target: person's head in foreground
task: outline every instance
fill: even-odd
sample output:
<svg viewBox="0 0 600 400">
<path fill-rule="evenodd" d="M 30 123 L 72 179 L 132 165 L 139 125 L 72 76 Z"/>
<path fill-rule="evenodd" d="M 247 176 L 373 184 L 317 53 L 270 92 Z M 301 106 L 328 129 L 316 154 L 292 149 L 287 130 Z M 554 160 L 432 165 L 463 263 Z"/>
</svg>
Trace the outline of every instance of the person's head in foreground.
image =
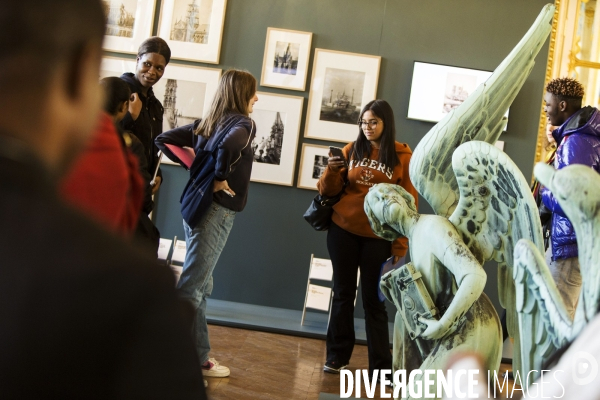
<svg viewBox="0 0 600 400">
<path fill-rule="evenodd" d="M 0 131 L 0 135 L 16 139 L 35 154 L 50 173 L 56 176 L 62 175 L 87 139 L 96 123 L 102 102 L 102 92 L 98 86 L 99 66 L 102 54 L 101 47 L 104 31 L 104 18 L 100 2 L 95 0 L 21 0 L 3 2 L 0 8 L 0 45 L 4 49 L 0 55 Z"/>
</svg>

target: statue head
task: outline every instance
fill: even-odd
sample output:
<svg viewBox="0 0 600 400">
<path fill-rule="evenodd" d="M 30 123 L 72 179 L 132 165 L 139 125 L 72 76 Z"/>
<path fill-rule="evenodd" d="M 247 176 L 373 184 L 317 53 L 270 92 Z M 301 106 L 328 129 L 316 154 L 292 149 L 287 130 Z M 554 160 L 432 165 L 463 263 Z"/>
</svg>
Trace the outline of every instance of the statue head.
<svg viewBox="0 0 600 400">
<path fill-rule="evenodd" d="M 365 198 L 364 208 L 374 233 L 387 240 L 394 240 L 400 236 L 407 236 L 409 227 L 409 222 L 413 220 L 413 217 L 418 216 L 417 210 L 413 196 L 400 186 L 391 184 L 378 184 L 370 188 Z"/>
</svg>

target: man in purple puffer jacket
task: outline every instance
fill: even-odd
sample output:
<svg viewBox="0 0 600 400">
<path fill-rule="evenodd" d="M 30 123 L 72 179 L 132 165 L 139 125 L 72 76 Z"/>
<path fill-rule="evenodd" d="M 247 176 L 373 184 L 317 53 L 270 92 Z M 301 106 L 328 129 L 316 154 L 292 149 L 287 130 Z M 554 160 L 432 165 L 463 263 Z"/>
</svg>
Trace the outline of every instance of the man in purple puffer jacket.
<svg viewBox="0 0 600 400">
<path fill-rule="evenodd" d="M 552 125 L 560 127 L 552 132 L 558 146 L 554 163 L 555 169 L 560 169 L 572 164 L 581 164 L 588 165 L 600 173 L 600 113 L 598 109 L 590 106 L 581 107 L 584 90 L 582 85 L 576 80 L 569 78 L 557 78 L 548 83 L 544 97 L 545 105 L 545 111 Z M 550 246 L 546 253 L 546 259 L 553 277 L 564 300 L 568 311 L 573 318 L 577 304 L 581 286 L 581 277 L 578 259 L 578 252 L 576 236 L 573 225 L 565 214 L 549 189 L 541 188 L 542 202 L 552 211 L 551 237 Z"/>
</svg>

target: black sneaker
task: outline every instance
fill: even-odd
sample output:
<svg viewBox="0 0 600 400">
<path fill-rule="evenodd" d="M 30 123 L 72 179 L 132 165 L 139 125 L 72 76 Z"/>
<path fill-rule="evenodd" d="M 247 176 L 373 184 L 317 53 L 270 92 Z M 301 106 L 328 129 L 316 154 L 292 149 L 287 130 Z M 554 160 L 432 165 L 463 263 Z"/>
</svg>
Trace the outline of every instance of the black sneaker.
<svg viewBox="0 0 600 400">
<path fill-rule="evenodd" d="M 346 368 L 348 365 L 348 363 L 341 363 L 337 361 L 327 361 L 324 366 L 323 368 L 324 372 L 335 374 L 339 374 L 339 371 Z"/>
</svg>

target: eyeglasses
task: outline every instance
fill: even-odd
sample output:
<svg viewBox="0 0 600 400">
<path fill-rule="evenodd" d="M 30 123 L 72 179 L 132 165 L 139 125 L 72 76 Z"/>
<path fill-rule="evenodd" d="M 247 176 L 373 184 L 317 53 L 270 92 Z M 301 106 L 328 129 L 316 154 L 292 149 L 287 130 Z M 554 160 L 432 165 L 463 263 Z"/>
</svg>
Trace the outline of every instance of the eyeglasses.
<svg viewBox="0 0 600 400">
<path fill-rule="evenodd" d="M 372 129 L 375 129 L 379 123 L 382 123 L 382 121 L 372 120 L 368 121 L 359 121 L 358 123 L 359 127 L 360 125 L 363 129 L 368 126 L 369 127 Z"/>
</svg>

